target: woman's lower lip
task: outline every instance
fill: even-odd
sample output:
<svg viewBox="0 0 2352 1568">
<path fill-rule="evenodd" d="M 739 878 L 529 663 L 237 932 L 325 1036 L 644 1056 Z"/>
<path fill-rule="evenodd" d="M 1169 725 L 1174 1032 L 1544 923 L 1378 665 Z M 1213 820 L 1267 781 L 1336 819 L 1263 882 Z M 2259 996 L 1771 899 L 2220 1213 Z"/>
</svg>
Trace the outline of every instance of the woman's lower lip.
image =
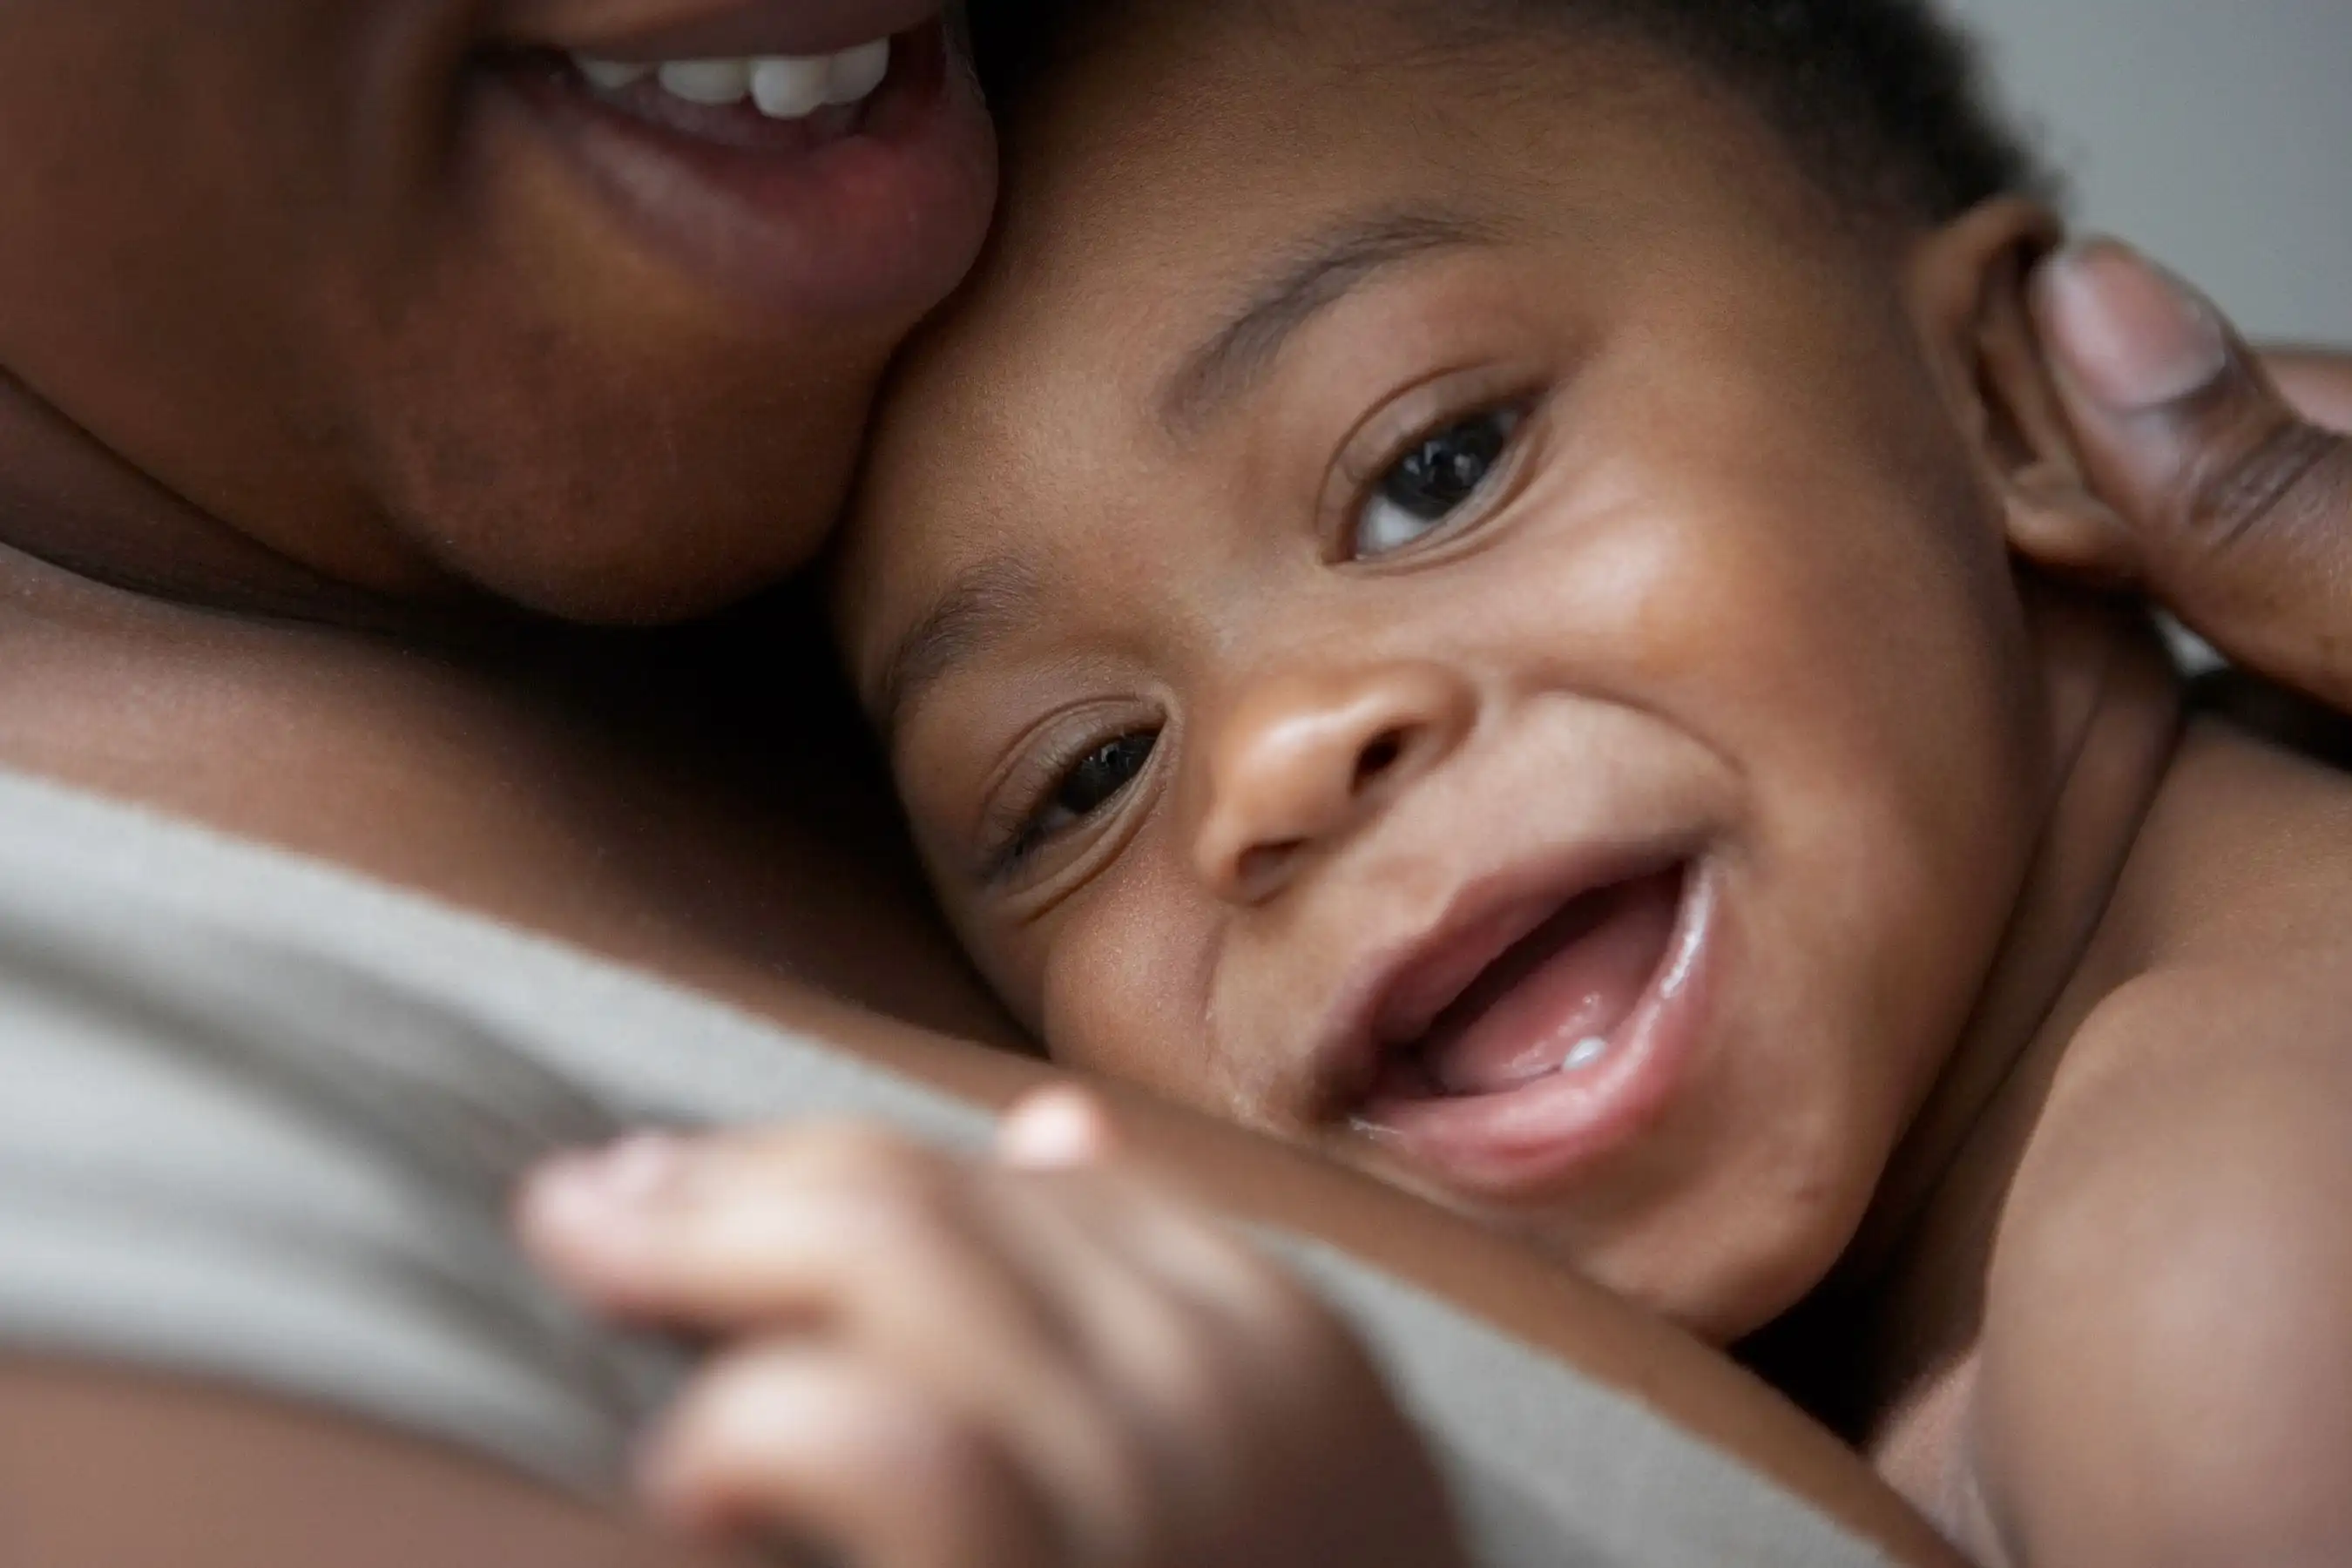
<svg viewBox="0 0 2352 1568">
<path fill-rule="evenodd" d="M 1720 904 L 1709 868 L 1694 867 L 1674 936 L 1659 970 L 1599 1061 L 1554 1072 L 1499 1092 L 1467 1097 L 1394 1096 L 1366 1105 L 1357 1124 L 1386 1154 L 1445 1190 L 1478 1201 L 1522 1204 L 1560 1194 L 1594 1165 L 1639 1139 L 1673 1103 L 1686 1079 L 1702 1030 Z"/>
<path fill-rule="evenodd" d="M 856 132 L 841 136 L 772 137 L 777 145 L 732 145 L 656 125 L 598 100 L 574 74 L 545 64 L 504 71 L 498 79 L 646 248 L 757 305 L 794 316 L 913 321 L 953 289 L 979 250 L 992 210 L 995 184 L 993 135 L 979 96 L 935 24 L 895 42 L 893 75 L 865 106 Z"/>
</svg>

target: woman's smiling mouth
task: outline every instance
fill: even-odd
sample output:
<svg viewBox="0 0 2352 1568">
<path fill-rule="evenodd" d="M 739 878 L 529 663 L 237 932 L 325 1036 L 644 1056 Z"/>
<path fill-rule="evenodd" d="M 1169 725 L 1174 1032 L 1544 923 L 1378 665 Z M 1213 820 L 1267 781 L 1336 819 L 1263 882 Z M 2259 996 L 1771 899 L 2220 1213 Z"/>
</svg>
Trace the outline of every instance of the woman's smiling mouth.
<svg viewBox="0 0 2352 1568">
<path fill-rule="evenodd" d="M 871 36 L 840 41 L 850 16 L 833 16 L 819 37 L 773 5 L 754 5 L 662 32 L 522 39 L 489 57 L 490 79 L 648 248 L 732 291 L 793 315 L 912 314 L 937 301 L 960 278 L 982 237 L 994 195 L 992 133 L 937 5 L 877 2 Z"/>
</svg>

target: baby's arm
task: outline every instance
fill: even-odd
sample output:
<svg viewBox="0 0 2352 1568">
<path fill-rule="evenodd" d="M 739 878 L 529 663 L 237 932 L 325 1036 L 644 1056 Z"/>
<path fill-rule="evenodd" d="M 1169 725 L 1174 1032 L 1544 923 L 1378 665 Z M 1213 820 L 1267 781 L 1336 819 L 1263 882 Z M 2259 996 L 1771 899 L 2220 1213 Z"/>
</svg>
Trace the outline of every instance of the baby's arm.
<svg viewBox="0 0 2352 1568">
<path fill-rule="evenodd" d="M 1975 1456 L 1990 1503 L 2019 1563 L 2041 1566 L 2261 1563 L 2281 1568 L 2352 1563 L 2352 983 L 2324 962 L 2280 962 L 2272 973 L 2213 970 L 2142 981 L 2110 1000 L 2076 1046 L 2128 1065 L 2063 1086 L 2047 1111 L 2053 1132 L 2019 1174 L 1997 1247 L 1987 1309 Z"/>
<path fill-rule="evenodd" d="M 1426 1456 L 1357 1344 L 1312 1298 L 1203 1213 L 1093 1157 L 1105 1135 L 1089 1102 L 1066 1095 L 1040 1102 L 1009 1124 L 1005 1158 L 993 1164 L 953 1159 L 879 1132 L 835 1129 L 639 1145 L 540 1182 L 523 1204 L 525 1233 L 552 1268 L 592 1299 L 635 1317 L 724 1337 L 725 1344 L 650 1450 L 645 1479 L 661 1511 L 704 1532 L 810 1540 L 861 1568 L 1169 1568 L 1331 1563 L 1447 1568 L 1463 1562 L 1443 1491 Z"/>
</svg>

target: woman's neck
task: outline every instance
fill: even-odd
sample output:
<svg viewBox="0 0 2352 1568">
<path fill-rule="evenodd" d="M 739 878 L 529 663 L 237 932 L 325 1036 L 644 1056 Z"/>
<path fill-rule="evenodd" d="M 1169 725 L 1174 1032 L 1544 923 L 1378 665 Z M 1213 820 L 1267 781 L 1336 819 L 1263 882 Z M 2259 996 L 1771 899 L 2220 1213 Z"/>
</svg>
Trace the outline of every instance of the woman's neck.
<svg viewBox="0 0 2352 1568">
<path fill-rule="evenodd" d="M 431 632 L 495 616 L 485 604 L 465 602 L 446 588 L 418 604 L 403 603 L 352 585 L 268 546 L 192 504 L 119 455 L 5 371 L 0 369 L 0 588 L 26 573 L 7 555 L 24 557 L 92 585 L 153 604 L 310 625 L 341 625 L 359 630 Z"/>
</svg>

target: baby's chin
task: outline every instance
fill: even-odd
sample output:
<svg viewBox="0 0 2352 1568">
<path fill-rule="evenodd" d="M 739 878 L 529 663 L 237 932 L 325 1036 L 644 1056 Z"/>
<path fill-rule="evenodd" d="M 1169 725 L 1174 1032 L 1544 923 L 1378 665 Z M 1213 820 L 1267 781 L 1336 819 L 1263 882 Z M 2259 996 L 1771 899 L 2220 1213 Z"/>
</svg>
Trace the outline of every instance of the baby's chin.
<svg viewBox="0 0 2352 1568">
<path fill-rule="evenodd" d="M 1692 1202 L 1643 1220 L 1597 1224 L 1589 1211 L 1504 1215 L 1368 1163 L 1366 1168 L 1525 1246 L 1546 1259 L 1571 1269 L 1718 1349 L 1730 1349 L 1769 1329 L 1815 1295 L 1833 1276 L 1853 1234 L 1850 1226 L 1822 1226 L 1818 1215 L 1766 1212 L 1754 1204 Z M 1741 1237 L 1744 1244 L 1735 1250 L 1723 1245 L 1726 1235 Z"/>
<path fill-rule="evenodd" d="M 1730 1347 L 1763 1331 L 1815 1295 L 1838 1272 L 1868 1214 L 1879 1173 L 1824 1150 L 1812 1179 L 1759 1183 L 1741 1175 L 1721 1149 L 1685 1161 L 1678 1148 L 1635 1146 L 1613 1170 L 1596 1173 L 1590 1186 L 1511 1204 L 1464 1190 L 1445 1174 L 1399 1158 L 1394 1147 L 1350 1131 L 1323 1148 L 1346 1163 L 1463 1216 L 1598 1282 L 1717 1347 Z"/>
</svg>

